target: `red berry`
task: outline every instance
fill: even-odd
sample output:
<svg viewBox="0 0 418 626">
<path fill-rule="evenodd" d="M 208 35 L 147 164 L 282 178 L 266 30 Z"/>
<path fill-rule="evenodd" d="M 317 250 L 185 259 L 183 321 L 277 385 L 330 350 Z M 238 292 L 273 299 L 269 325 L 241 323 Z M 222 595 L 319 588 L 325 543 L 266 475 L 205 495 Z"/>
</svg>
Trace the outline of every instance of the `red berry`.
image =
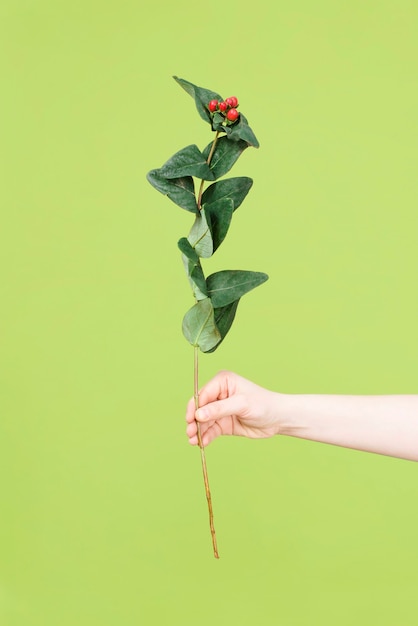
<svg viewBox="0 0 418 626">
<path fill-rule="evenodd" d="M 209 110 L 212 112 L 216 111 L 216 110 L 218 106 L 218 101 L 216 100 L 211 100 L 208 105 Z"/>
<path fill-rule="evenodd" d="M 232 108 L 227 112 L 226 116 L 229 121 L 236 121 L 239 116 L 239 113 L 236 108 Z"/>
<path fill-rule="evenodd" d="M 238 105 L 238 99 L 234 96 L 226 99 L 225 102 L 232 108 L 236 108 Z"/>
<path fill-rule="evenodd" d="M 225 112 L 227 110 L 228 106 L 229 105 L 225 102 L 220 102 L 218 105 L 219 110 L 223 112 Z"/>
</svg>

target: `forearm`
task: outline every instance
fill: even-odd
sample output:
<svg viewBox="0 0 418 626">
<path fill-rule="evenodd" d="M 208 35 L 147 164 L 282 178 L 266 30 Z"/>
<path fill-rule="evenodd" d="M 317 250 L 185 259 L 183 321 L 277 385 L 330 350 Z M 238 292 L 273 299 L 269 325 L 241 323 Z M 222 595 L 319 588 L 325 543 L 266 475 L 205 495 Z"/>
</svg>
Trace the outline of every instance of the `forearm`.
<svg viewBox="0 0 418 626">
<path fill-rule="evenodd" d="M 332 395 L 300 395 L 278 394 L 277 404 L 280 426 L 280 434 L 391 456 L 418 461 L 418 395 L 358 396 Z"/>
</svg>

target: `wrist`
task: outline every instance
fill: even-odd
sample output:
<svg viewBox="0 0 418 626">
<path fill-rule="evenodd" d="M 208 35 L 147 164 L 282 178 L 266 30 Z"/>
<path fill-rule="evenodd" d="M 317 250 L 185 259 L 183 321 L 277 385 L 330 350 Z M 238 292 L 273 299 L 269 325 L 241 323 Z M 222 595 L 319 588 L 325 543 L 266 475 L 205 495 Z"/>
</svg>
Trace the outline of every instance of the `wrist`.
<svg viewBox="0 0 418 626">
<path fill-rule="evenodd" d="M 296 418 L 297 412 L 292 408 L 293 402 L 293 397 L 287 394 L 267 390 L 267 398 L 260 398 L 260 406 L 264 405 L 265 410 L 264 412 L 263 421 L 273 435 L 294 435 L 297 430 Z"/>
<path fill-rule="evenodd" d="M 306 424 L 304 425 L 302 417 L 302 409 L 299 395 L 293 394 L 275 393 L 275 411 L 277 427 L 277 434 L 291 436 L 297 436 L 302 437 L 303 433 L 306 429 Z"/>
</svg>

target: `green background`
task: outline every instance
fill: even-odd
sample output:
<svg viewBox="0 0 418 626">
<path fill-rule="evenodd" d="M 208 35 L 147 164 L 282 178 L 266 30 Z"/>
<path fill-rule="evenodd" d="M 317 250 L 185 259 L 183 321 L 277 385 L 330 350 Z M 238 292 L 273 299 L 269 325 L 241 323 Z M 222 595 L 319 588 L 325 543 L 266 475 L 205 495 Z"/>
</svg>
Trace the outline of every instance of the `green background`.
<svg viewBox="0 0 418 626">
<path fill-rule="evenodd" d="M 146 172 L 163 164 L 173 153 L 192 142 L 203 148 L 213 138 L 190 98 L 171 78 L 173 74 L 227 96 L 236 95 L 262 146 L 244 152 L 232 173 L 254 178 L 254 186 L 234 219 L 226 241 L 204 270 L 247 269 L 269 273 L 270 281 L 242 299 L 232 331 L 217 352 L 201 357 L 201 382 L 223 369 L 231 369 L 267 387 L 289 393 L 418 393 L 418 223 L 417 212 L 418 4 L 414 1 L 261 1 L 253 5 L 222 2 L 143 3 L 138 0 L 3 0 L 0 6 L 1 123 L 0 494 L 0 622 L 2 626 L 131 626 L 141 624 L 271 626 L 415 625 L 418 606 L 418 466 L 414 463 L 288 438 L 257 441 L 224 438 L 209 446 L 207 455 L 221 560 L 212 557 L 199 455 L 185 437 L 184 406 L 192 394 L 193 351 L 181 335 L 181 317 L 193 303 L 176 244 L 189 231 L 192 218 L 146 183 Z"/>
</svg>

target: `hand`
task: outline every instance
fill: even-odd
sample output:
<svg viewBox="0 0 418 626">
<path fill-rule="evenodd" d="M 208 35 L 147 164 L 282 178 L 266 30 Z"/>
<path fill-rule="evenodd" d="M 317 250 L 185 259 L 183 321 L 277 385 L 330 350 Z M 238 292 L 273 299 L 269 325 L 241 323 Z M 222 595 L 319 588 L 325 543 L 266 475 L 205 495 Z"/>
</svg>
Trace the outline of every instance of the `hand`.
<svg viewBox="0 0 418 626">
<path fill-rule="evenodd" d="M 186 414 L 187 428 L 186 432 L 191 445 L 197 445 L 198 441 L 196 420 L 199 422 L 203 446 L 207 445 L 220 435 L 226 435 L 245 436 L 251 438 L 266 438 L 278 434 L 279 430 L 277 405 L 280 394 L 265 389 L 231 372 L 224 371 L 219 373 L 203 387 L 199 394 L 199 408 L 196 412 L 194 397 L 189 401 Z"/>
</svg>

